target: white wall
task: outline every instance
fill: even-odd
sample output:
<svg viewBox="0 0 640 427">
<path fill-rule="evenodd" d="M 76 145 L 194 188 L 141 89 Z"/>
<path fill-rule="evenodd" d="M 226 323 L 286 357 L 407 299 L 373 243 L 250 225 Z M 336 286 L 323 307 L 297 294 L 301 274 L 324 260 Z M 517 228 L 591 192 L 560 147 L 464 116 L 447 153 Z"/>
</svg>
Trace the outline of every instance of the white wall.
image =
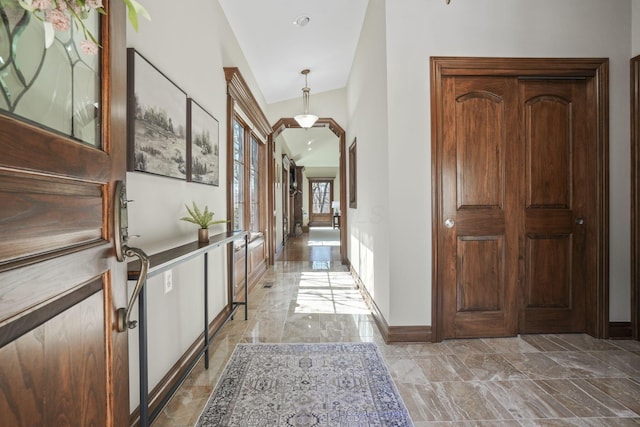
<svg viewBox="0 0 640 427">
<path fill-rule="evenodd" d="M 395 291 L 403 284 L 393 283 L 393 295 L 389 277 L 390 265 L 390 228 L 389 205 L 390 199 L 388 183 L 390 174 L 388 157 L 391 153 L 391 144 L 388 133 L 387 86 L 387 67 L 385 17 L 385 0 L 370 0 L 347 88 L 348 126 L 346 138 L 347 151 L 357 137 L 357 209 L 342 207 L 344 213 L 348 208 L 347 231 L 348 258 L 387 322 L 394 320 L 390 299 L 400 297 Z M 408 236 L 416 236 L 415 228 L 404 227 L 403 234 L 408 242 L 414 243 Z M 426 300 L 426 293 L 422 290 L 422 299 Z M 413 248 L 403 248 L 403 254 Z M 415 152 L 406 157 L 415 157 Z"/>
<path fill-rule="evenodd" d="M 358 210 L 353 212 L 355 221 L 350 230 L 350 258 L 359 270 L 372 270 L 359 259 L 359 248 L 375 243 L 375 275 L 360 272 L 367 286 L 375 286 L 375 298 L 390 325 L 431 325 L 431 238 L 431 190 L 429 56 L 578 57 L 610 57 L 610 284 L 611 321 L 629 321 L 630 261 L 629 255 L 630 201 L 628 60 L 631 56 L 631 1 L 636 18 L 638 14 L 638 0 L 567 0 L 560 2 L 553 0 L 453 0 L 449 6 L 443 1 L 406 0 L 396 1 L 371 0 L 348 87 L 349 141 L 358 136 Z M 389 275 L 377 274 L 377 262 L 386 263 L 377 243 L 387 229 L 389 234 Z M 378 207 L 383 214 L 388 205 L 390 214 L 378 216 L 384 225 L 384 232 L 361 218 L 367 211 Z M 362 100 L 373 93 L 380 104 L 386 105 L 386 111 Z M 379 123 L 388 114 L 388 131 Z M 382 170 L 389 180 L 377 182 Z M 376 201 L 369 202 L 370 192 L 376 192 Z M 384 21 L 381 9 L 386 9 L 386 27 Z M 386 87 L 386 94 L 377 93 L 381 87 Z M 375 278 L 375 285 L 366 282 Z"/>
<path fill-rule="evenodd" d="M 640 54 L 640 0 L 631 0 L 632 4 L 632 53 L 632 57 L 636 56 Z"/>
<path fill-rule="evenodd" d="M 313 93 L 313 88 L 310 82 L 311 91 L 309 109 L 310 113 L 316 115 L 321 118 L 332 118 L 339 125 L 345 130 L 347 125 L 346 106 L 345 99 L 346 93 L 345 89 L 341 89 L 318 93 Z M 273 126 L 279 119 L 292 117 L 303 112 L 302 99 L 302 90 L 300 90 L 300 97 L 289 100 L 271 104 L 266 107 L 265 113 L 269 121 Z"/>
<path fill-rule="evenodd" d="M 188 8 L 174 6 L 165 2 L 145 2 L 145 6 L 152 17 L 152 21 L 141 20 L 138 33 L 128 27 L 127 34 L 128 47 L 133 47 L 219 121 L 220 159 L 220 182 L 218 187 L 192 183 L 135 172 L 127 173 L 128 197 L 136 201 L 129 205 L 129 232 L 141 236 L 130 241 L 132 246 L 141 247 L 150 254 L 197 239 L 195 225 L 178 220 L 187 213 L 183 205 L 194 201 L 215 211 L 217 219 L 226 219 L 226 85 L 223 66 L 237 66 L 264 110 L 264 101 L 244 57 L 217 1 L 193 0 Z M 196 259 L 173 271 L 173 292 L 164 294 L 162 277 L 153 278 L 148 282 L 149 302 L 149 324 L 153 325 L 149 332 L 150 390 L 202 331 L 202 307 L 203 259 Z M 210 318 L 219 312 L 226 303 L 226 275 L 224 250 L 216 249 L 210 254 Z M 130 348 L 131 408 L 138 406 L 137 334 L 133 331 L 130 335 Z M 225 231 L 225 224 L 211 227 L 212 233 Z"/>
</svg>

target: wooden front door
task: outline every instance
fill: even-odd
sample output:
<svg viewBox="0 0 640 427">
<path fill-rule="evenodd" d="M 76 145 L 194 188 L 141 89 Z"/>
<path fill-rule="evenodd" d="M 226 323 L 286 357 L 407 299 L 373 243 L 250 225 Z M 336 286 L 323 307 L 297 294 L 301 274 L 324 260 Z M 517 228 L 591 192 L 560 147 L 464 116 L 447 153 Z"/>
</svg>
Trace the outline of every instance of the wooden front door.
<svg viewBox="0 0 640 427">
<path fill-rule="evenodd" d="M 597 161 L 599 151 L 595 73 L 577 70 L 575 77 L 555 78 L 556 69 L 551 68 L 549 77 L 544 77 L 544 63 L 529 62 L 523 67 L 537 65 L 534 71 L 518 70 L 517 59 L 506 65 L 498 60 L 497 70 L 485 69 L 473 72 L 467 69 L 451 71 L 445 61 L 435 65 L 435 165 L 437 189 L 435 292 L 436 339 L 469 337 L 512 336 L 521 332 L 587 332 L 597 335 L 596 310 L 586 311 L 586 301 L 597 302 L 597 271 L 603 262 L 603 249 L 598 247 L 603 215 L 598 204 L 603 192 L 600 165 Z"/>
<path fill-rule="evenodd" d="M 121 2 L 110 2 L 107 17 L 102 17 L 101 82 L 96 112 L 98 121 L 96 143 L 92 145 L 28 123 L 11 114 L 0 114 L 0 424 L 5 426 L 129 426 L 128 360 L 127 334 L 116 332 L 116 309 L 127 306 L 126 265 L 115 260 L 113 238 L 113 197 L 116 180 L 125 180 L 126 98 L 125 9 Z M 87 106 L 89 115 L 94 111 L 92 103 Z M 74 97 L 83 95 L 77 86 Z M 77 116 L 75 126 L 85 118 Z M 52 69 L 62 74 L 63 67 Z M 52 71 L 44 61 L 44 70 Z M 57 74 L 64 83 L 64 75 Z"/>
<path fill-rule="evenodd" d="M 311 178 L 309 181 L 309 225 L 316 226 L 331 226 L 332 222 L 332 213 L 333 179 L 327 179 Z"/>
</svg>

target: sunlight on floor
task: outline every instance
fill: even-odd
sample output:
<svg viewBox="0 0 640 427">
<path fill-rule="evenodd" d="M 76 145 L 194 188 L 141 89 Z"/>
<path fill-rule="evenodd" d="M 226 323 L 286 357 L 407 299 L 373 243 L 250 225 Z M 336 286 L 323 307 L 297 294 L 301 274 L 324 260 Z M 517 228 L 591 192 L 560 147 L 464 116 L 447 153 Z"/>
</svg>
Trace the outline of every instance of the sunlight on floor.
<svg viewBox="0 0 640 427">
<path fill-rule="evenodd" d="M 296 304 L 295 313 L 345 314 L 368 314 L 369 311 L 359 292 L 354 285 L 353 279 L 348 272 L 326 272 L 302 272 L 300 277 L 299 288 L 296 300 Z"/>
<path fill-rule="evenodd" d="M 309 246 L 340 246 L 340 242 L 339 241 L 335 241 L 315 240 L 309 240 L 308 245 Z"/>
<path fill-rule="evenodd" d="M 332 228 L 333 227 L 311 227 L 309 233 L 308 246 L 340 246 L 340 231 Z"/>
</svg>

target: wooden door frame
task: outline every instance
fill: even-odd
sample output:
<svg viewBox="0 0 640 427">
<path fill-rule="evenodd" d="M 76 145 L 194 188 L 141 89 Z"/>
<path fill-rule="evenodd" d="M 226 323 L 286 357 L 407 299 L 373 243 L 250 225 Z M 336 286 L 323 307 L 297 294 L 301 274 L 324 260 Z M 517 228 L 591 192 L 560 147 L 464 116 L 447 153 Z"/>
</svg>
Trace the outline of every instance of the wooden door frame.
<svg viewBox="0 0 640 427">
<path fill-rule="evenodd" d="M 308 195 L 309 193 L 308 201 L 309 223 L 311 226 L 311 220 L 313 216 L 313 212 L 312 208 L 313 206 L 312 193 L 313 195 L 312 188 L 312 182 L 329 182 L 330 186 L 330 206 L 333 201 L 334 184 L 335 178 L 314 177 L 312 178 L 308 178 Z M 332 224 L 332 218 L 333 214 L 331 211 L 332 208 L 330 207 L 329 218 L 329 223 Z"/>
<path fill-rule="evenodd" d="M 440 108 L 443 102 L 442 79 L 446 76 L 471 76 L 534 77 L 539 76 L 563 78 L 568 77 L 583 77 L 591 79 L 593 83 L 588 90 L 590 96 L 597 104 L 595 121 L 596 135 L 597 180 L 598 186 L 596 193 L 596 256 L 597 260 L 595 286 L 587 291 L 586 302 L 587 310 L 586 329 L 589 334 L 598 338 L 608 338 L 609 334 L 609 151 L 609 135 L 608 58 L 521 58 L 459 57 L 430 57 L 431 117 L 432 221 L 432 341 L 437 342 L 442 340 L 443 309 L 442 290 L 444 285 L 437 280 L 441 273 L 440 260 L 446 255 L 438 253 L 441 239 L 440 225 L 444 219 L 441 214 L 441 203 L 442 167 L 440 151 L 444 136 L 443 113 Z"/>
<path fill-rule="evenodd" d="M 631 204 L 631 258 L 631 331 L 633 339 L 640 340 L 640 315 L 638 312 L 640 309 L 640 116 L 640 54 L 630 60 L 631 72 L 631 106 L 630 110 L 631 114 Z"/>
<path fill-rule="evenodd" d="M 345 137 L 346 133 L 342 127 L 332 118 L 319 118 L 313 127 L 323 127 L 327 128 L 337 136 L 339 140 L 339 148 L 340 158 L 339 163 L 340 185 L 340 206 L 347 206 L 346 171 L 346 146 Z M 272 137 L 268 142 L 273 145 L 268 148 L 268 152 L 275 152 L 275 141 L 278 135 L 287 128 L 300 128 L 300 125 L 292 118 L 281 118 L 273 127 Z M 341 216 L 340 239 L 340 254 L 342 264 L 348 265 L 347 250 L 347 235 L 346 231 L 347 217 L 347 209 L 341 209 Z M 276 246 L 275 233 L 269 246 L 270 253 L 269 258 L 272 265 L 274 257 L 274 249 Z M 270 180 L 269 191 L 274 191 L 273 184 L 275 177 L 275 171 L 271 170 L 269 174 Z M 274 198 L 270 195 L 269 200 L 272 206 L 269 206 L 269 212 L 275 212 Z M 270 224 L 269 228 L 275 228 L 275 219 L 273 215 L 269 215 Z M 271 168 L 273 168 L 273 162 L 270 162 Z"/>
</svg>

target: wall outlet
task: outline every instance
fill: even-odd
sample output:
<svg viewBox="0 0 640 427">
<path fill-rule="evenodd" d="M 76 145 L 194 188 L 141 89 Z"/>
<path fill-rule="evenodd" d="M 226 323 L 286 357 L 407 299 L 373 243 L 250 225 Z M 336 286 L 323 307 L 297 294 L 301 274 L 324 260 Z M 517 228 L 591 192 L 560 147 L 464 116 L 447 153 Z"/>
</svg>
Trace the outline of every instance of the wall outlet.
<svg viewBox="0 0 640 427">
<path fill-rule="evenodd" d="M 164 290 L 165 294 L 169 292 L 173 289 L 172 274 L 172 270 L 169 270 L 164 273 Z"/>
</svg>

